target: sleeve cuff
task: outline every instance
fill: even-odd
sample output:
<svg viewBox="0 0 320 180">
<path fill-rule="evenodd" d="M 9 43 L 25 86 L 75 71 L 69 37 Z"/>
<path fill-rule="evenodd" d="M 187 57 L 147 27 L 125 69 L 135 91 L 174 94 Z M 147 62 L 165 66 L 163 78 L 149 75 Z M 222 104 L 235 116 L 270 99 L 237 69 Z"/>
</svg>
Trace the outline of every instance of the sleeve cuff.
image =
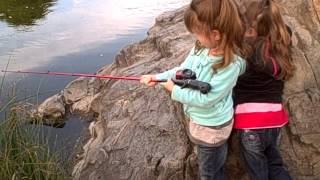
<svg viewBox="0 0 320 180">
<path fill-rule="evenodd" d="M 167 75 L 168 77 L 167 73 L 163 72 L 165 73 L 156 74 L 155 76 L 156 80 L 159 80 L 168 79 Z"/>
</svg>

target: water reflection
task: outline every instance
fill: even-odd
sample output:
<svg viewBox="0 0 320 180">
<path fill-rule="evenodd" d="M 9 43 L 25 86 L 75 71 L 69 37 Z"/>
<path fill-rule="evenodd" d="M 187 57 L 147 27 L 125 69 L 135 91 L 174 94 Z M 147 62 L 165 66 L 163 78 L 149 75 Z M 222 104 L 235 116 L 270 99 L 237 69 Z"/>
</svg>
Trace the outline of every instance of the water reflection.
<svg viewBox="0 0 320 180">
<path fill-rule="evenodd" d="M 37 21 L 43 18 L 50 12 L 49 8 L 55 4 L 57 0 L 4 0 L 0 1 L 0 20 L 5 22 L 9 24 L 11 26 L 28 26 L 35 25 Z"/>
<path fill-rule="evenodd" d="M 62 57 L 68 54 L 80 53 L 94 48 L 101 47 L 104 43 L 116 40 L 134 34 L 138 31 L 144 31 L 153 24 L 155 17 L 164 11 L 180 7 L 190 1 L 188 0 L 116 0 L 59 0 L 57 1 L 49 1 L 53 6 L 49 8 L 48 5 L 44 5 L 49 13 L 46 15 L 44 20 L 36 21 L 37 26 L 31 26 L 28 32 L 22 31 L 16 31 L 16 28 L 9 27 L 0 22 L 0 67 L 4 67 L 10 57 L 13 59 L 10 64 L 9 68 L 13 70 L 22 70 L 35 68 L 45 65 L 49 66 L 56 57 Z M 25 2 L 26 0 L 9 0 L 15 2 Z M 103 56 L 102 51 L 98 54 Z M 31 2 L 36 0 L 28 0 Z"/>
</svg>

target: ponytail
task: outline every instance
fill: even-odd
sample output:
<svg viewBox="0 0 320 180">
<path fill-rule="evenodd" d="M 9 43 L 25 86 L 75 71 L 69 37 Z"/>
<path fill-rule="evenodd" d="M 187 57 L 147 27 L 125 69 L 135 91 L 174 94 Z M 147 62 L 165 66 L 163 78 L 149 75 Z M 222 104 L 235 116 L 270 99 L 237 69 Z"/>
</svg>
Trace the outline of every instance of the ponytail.
<svg viewBox="0 0 320 180">
<path fill-rule="evenodd" d="M 222 40 L 221 45 L 224 50 L 224 61 L 215 65 L 213 68 L 216 69 L 222 68 L 227 66 L 231 63 L 234 58 L 234 54 L 239 54 L 244 57 L 246 57 L 246 49 L 243 43 L 244 28 L 237 9 L 233 1 L 227 0 L 221 0 L 221 4 L 220 11 L 218 19 L 219 19 L 217 26 L 222 34 Z"/>
</svg>

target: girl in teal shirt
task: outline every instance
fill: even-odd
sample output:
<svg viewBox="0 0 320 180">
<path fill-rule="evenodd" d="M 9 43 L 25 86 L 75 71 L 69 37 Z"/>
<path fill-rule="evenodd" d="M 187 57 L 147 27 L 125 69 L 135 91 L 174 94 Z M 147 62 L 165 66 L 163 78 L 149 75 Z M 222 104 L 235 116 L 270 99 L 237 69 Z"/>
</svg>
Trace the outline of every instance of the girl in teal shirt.
<svg viewBox="0 0 320 180">
<path fill-rule="evenodd" d="M 232 90 L 235 85 L 238 78 L 245 70 L 245 61 L 235 53 L 241 52 L 242 47 L 241 44 L 244 31 L 236 8 L 232 1 L 226 0 L 193 0 L 185 13 L 184 19 L 186 27 L 197 39 L 196 45 L 191 50 L 188 56 L 180 66 L 159 74 L 142 76 L 141 83 L 151 86 L 157 85 L 153 80 L 168 79 L 168 82 L 162 84 L 171 94 L 172 99 L 183 104 L 185 114 L 190 118 L 188 134 L 190 138 L 197 146 L 199 169 L 199 173 L 202 180 L 221 179 L 225 179 L 223 166 L 227 155 L 227 145 L 226 141 L 230 135 L 233 124 L 233 112 Z M 207 94 L 202 94 L 200 91 L 187 88 L 182 88 L 174 84 L 170 79 L 174 77 L 177 70 L 183 69 L 190 69 L 196 73 L 197 80 L 209 83 L 212 88 Z"/>
</svg>

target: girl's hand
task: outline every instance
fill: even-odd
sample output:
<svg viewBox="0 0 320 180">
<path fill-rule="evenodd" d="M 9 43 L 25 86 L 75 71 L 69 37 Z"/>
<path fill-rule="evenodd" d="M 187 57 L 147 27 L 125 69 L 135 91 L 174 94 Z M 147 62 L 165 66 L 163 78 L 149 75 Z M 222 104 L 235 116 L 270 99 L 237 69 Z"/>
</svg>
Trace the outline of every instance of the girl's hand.
<svg viewBox="0 0 320 180">
<path fill-rule="evenodd" d="M 150 86 L 154 86 L 158 83 L 157 82 L 153 82 L 153 80 L 157 80 L 156 79 L 155 75 L 142 75 L 140 81 L 140 83 L 147 84 L 145 85 L 152 87 Z"/>
<path fill-rule="evenodd" d="M 160 84 L 162 85 L 170 92 L 172 92 L 174 85 L 173 81 L 170 79 L 168 79 L 167 82 L 163 83 Z"/>
</svg>

